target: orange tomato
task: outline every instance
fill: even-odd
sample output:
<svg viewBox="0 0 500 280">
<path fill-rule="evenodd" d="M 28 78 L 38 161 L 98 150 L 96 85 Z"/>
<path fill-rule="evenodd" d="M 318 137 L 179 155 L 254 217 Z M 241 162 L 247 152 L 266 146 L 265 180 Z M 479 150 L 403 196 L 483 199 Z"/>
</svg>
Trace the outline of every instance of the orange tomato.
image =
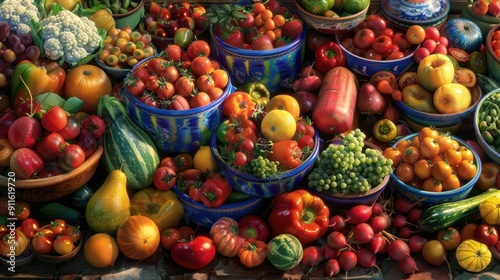
<svg viewBox="0 0 500 280">
<path fill-rule="evenodd" d="M 424 127 L 420 129 L 417 136 L 418 136 L 419 140 L 421 140 L 425 137 L 430 137 L 436 139 L 439 135 L 439 133 L 435 128 L 431 127 Z"/>
<path fill-rule="evenodd" d="M 391 159 L 393 163 L 392 166 L 394 168 L 398 166 L 401 163 L 402 159 L 402 155 L 401 151 L 394 147 L 387 147 L 383 152 L 383 156 L 388 159 Z"/>
<path fill-rule="evenodd" d="M 423 191 L 437 192 L 441 192 L 443 189 L 441 181 L 434 179 L 436 178 L 430 177 L 423 181 L 422 188 Z"/>
<path fill-rule="evenodd" d="M 440 181 L 442 181 L 446 179 L 446 177 L 447 177 L 453 173 L 453 169 L 452 168 L 446 161 L 442 160 L 443 161 L 438 161 L 435 163 L 434 164 L 432 168 L 432 176 L 436 179 Z"/>
<path fill-rule="evenodd" d="M 396 145 L 395 147 L 402 153 L 404 153 L 404 151 L 405 151 L 407 147 L 411 145 L 411 141 L 407 139 L 405 140 L 399 141 Z"/>
<path fill-rule="evenodd" d="M 411 145 L 406 148 L 402 154 L 402 161 L 408 163 L 412 165 L 418 160 L 419 160 L 421 156 L 420 151 L 417 146 L 415 146 Z"/>
<path fill-rule="evenodd" d="M 457 189 L 461 187 L 461 182 L 457 175 L 454 173 L 452 173 L 452 174 L 445 178 L 446 179 L 442 181 L 443 189 L 444 191 L 448 191 Z"/>
<path fill-rule="evenodd" d="M 415 175 L 419 178 L 423 180 L 424 180 L 432 176 L 432 163 L 430 160 L 426 159 L 419 159 L 414 163 L 413 167 Z"/>
<path fill-rule="evenodd" d="M 458 177 L 462 180 L 467 181 L 472 179 L 477 173 L 477 168 L 476 164 L 472 161 L 468 160 L 462 160 L 458 166 L 458 172 L 457 170 Z"/>
<path fill-rule="evenodd" d="M 423 27 L 419 25 L 413 25 L 409 27 L 406 32 L 406 37 L 411 44 L 417 45 L 423 42 L 425 38 L 425 31 Z"/>
<path fill-rule="evenodd" d="M 464 241 L 468 239 L 474 239 L 475 231 L 478 225 L 479 224 L 473 223 L 467 223 L 462 229 L 460 233 L 461 235 L 461 241 Z"/>
<path fill-rule="evenodd" d="M 458 150 L 462 155 L 462 159 L 465 160 L 474 161 L 474 155 L 471 149 L 470 149 L 465 146 L 460 146 L 458 149 Z"/>
<path fill-rule="evenodd" d="M 267 103 L 265 108 L 266 112 L 269 112 L 275 109 L 289 111 L 287 112 L 291 113 L 295 120 L 298 120 L 300 116 L 300 106 L 298 102 L 293 96 L 285 94 L 278 94 L 271 98 L 268 103 Z"/>
<path fill-rule="evenodd" d="M 436 140 L 431 137 L 427 136 L 422 138 L 419 145 L 419 150 L 421 157 L 428 158 L 426 159 L 432 158 L 438 155 L 440 150 Z"/>
<path fill-rule="evenodd" d="M 455 166 L 459 164 L 462 160 L 462 155 L 460 151 L 458 149 L 454 148 L 448 148 L 444 153 L 444 158 L 450 165 Z"/>
<path fill-rule="evenodd" d="M 452 250 L 456 248 L 460 243 L 461 242 L 461 238 L 460 231 L 453 227 L 448 227 L 447 229 L 443 229 L 438 231 L 437 236 L 437 240 L 440 241 L 446 250 Z"/>
<path fill-rule="evenodd" d="M 440 153 L 443 153 L 450 148 L 458 148 L 458 142 L 452 138 L 449 134 L 440 134 L 436 139 L 437 142 L 440 148 Z"/>
<path fill-rule="evenodd" d="M 414 170 L 412 165 L 406 162 L 402 162 L 397 168 L 396 166 L 395 172 L 396 176 L 402 181 L 406 183 L 409 182 L 415 178 L 415 175 Z"/>
</svg>

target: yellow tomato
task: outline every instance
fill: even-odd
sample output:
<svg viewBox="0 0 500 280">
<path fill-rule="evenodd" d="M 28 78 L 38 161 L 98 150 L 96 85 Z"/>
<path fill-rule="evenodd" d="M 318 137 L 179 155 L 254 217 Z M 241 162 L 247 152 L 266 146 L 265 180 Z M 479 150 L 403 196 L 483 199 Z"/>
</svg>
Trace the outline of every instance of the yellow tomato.
<svg viewBox="0 0 500 280">
<path fill-rule="evenodd" d="M 300 116 L 300 106 L 298 102 L 293 96 L 285 94 L 280 94 L 271 98 L 267 104 L 265 108 L 267 112 L 269 112 L 276 109 L 288 111 L 294 118 L 296 120 L 298 120 Z"/>
<path fill-rule="evenodd" d="M 286 140 L 290 140 L 294 135 L 296 130 L 296 120 L 293 115 L 289 112 L 284 110 L 272 110 L 267 113 L 264 117 L 261 124 L 261 130 L 264 137 L 269 140 L 273 142 L 277 142 Z"/>
<path fill-rule="evenodd" d="M 218 166 L 212 154 L 209 146 L 201 146 L 197 152 L 195 154 L 193 158 L 193 167 L 198 170 L 204 173 L 208 171 L 212 172 L 217 171 L 218 171 Z"/>
</svg>

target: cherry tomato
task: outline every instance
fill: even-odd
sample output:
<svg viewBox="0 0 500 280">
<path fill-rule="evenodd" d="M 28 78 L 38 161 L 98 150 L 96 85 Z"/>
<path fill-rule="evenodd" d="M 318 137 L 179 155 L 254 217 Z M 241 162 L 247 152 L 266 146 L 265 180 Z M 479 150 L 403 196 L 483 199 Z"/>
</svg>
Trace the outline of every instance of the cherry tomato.
<svg viewBox="0 0 500 280">
<path fill-rule="evenodd" d="M 98 144 L 96 138 L 94 138 L 90 132 L 86 130 L 82 130 L 80 133 L 77 144 L 84 152 L 86 160 L 87 159 L 96 151 Z"/>
<path fill-rule="evenodd" d="M 234 158 L 232 158 L 232 165 L 236 167 L 241 167 L 245 166 L 248 160 L 246 154 L 240 151 L 234 153 Z"/>
<path fill-rule="evenodd" d="M 175 92 L 179 95 L 185 98 L 186 98 L 190 97 L 192 93 L 195 88 L 195 83 L 193 79 L 193 78 L 186 76 L 181 76 L 180 78 L 175 81 L 174 85 L 175 89 Z"/>
<path fill-rule="evenodd" d="M 196 93 L 189 99 L 189 102 L 190 108 L 196 108 L 205 106 L 211 103 L 211 99 L 207 92 L 201 91 Z"/>
<path fill-rule="evenodd" d="M 54 234 L 63 234 L 66 229 L 66 223 L 64 220 L 60 219 L 56 219 L 50 222 L 50 228 Z"/>
<path fill-rule="evenodd" d="M 74 247 L 73 241 L 71 240 L 70 236 L 63 234 L 59 234 L 61 235 L 57 235 L 53 243 L 53 245 L 54 251 L 60 255 L 65 255 L 73 251 Z"/>
<path fill-rule="evenodd" d="M 64 234 L 69 236 L 73 243 L 74 243 L 78 242 L 81 238 L 82 237 L 82 233 L 79 226 L 77 226 L 67 225 L 65 230 L 64 233 Z"/>
<path fill-rule="evenodd" d="M 53 235 L 45 233 L 42 231 L 38 231 L 38 233 L 34 236 L 32 240 L 31 239 L 33 249 L 39 253 L 42 254 L 48 254 L 52 251 L 53 247 Z"/>
<path fill-rule="evenodd" d="M 197 57 L 200 56 L 204 56 L 209 57 L 210 53 L 210 46 L 207 41 L 201 40 L 194 40 L 187 48 L 187 52 L 189 57 L 193 60 Z"/>
<path fill-rule="evenodd" d="M 32 239 L 35 236 L 39 229 L 39 226 L 38 221 L 32 218 L 28 218 L 21 222 L 20 230 L 25 234 L 28 239 Z"/>
<path fill-rule="evenodd" d="M 176 183 L 177 176 L 176 178 L 176 172 L 172 169 L 168 167 L 158 167 L 154 173 L 153 178 L 153 182 L 157 189 L 162 190 L 171 190 Z"/>
<path fill-rule="evenodd" d="M 181 236 L 179 231 L 175 228 L 166 228 L 161 234 L 160 239 L 160 243 L 163 248 L 169 250 L 180 240 L 181 240 Z"/>
<path fill-rule="evenodd" d="M 41 119 L 41 123 L 43 128 L 48 131 L 55 132 L 53 131 L 58 131 L 64 128 L 67 122 L 67 117 L 66 113 L 61 107 L 57 106 L 52 106 L 48 111 L 44 113 Z"/>
<path fill-rule="evenodd" d="M 75 169 L 85 162 L 85 157 L 86 159 L 85 153 L 81 147 L 76 144 L 68 144 L 62 151 L 59 155 L 58 158 L 58 163 L 60 164 L 61 168 L 67 171 L 70 171 Z"/>
<path fill-rule="evenodd" d="M 62 129 L 58 131 L 60 135 L 64 137 L 64 139 L 69 140 L 75 139 L 79 134 L 81 130 L 81 124 L 79 120 L 76 117 L 72 116 L 68 116 L 67 118 L 67 122 L 63 129 Z"/>
<path fill-rule="evenodd" d="M 180 171 L 177 175 L 177 186 L 182 190 L 188 190 L 190 186 L 191 186 L 196 182 L 201 182 L 203 177 L 203 173 L 199 170 L 194 168 L 190 168 L 190 169 Z"/>
</svg>

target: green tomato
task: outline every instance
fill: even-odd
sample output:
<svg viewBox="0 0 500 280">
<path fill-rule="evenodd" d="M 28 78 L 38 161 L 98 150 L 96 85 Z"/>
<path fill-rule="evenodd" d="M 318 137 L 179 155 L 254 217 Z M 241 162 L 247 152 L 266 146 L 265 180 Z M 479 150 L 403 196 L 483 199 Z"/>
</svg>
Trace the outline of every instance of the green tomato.
<svg viewBox="0 0 500 280">
<path fill-rule="evenodd" d="M 194 37 L 194 33 L 193 32 L 190 28 L 183 27 L 179 28 L 178 28 L 174 35 L 174 44 L 179 46 L 182 50 L 185 50 L 189 44 L 190 44 Z"/>
<path fill-rule="evenodd" d="M 335 4 L 335 0 L 302 0 L 302 6 L 308 11 L 313 14 L 318 15 L 324 15 L 326 11 L 330 10 L 334 5 Z"/>
</svg>

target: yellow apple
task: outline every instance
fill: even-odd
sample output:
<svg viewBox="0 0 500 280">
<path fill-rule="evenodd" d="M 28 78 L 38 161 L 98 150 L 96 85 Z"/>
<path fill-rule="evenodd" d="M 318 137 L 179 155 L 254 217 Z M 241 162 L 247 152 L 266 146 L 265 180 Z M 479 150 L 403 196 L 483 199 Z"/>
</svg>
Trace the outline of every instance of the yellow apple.
<svg viewBox="0 0 500 280">
<path fill-rule="evenodd" d="M 420 61 L 417 71 L 417 75 L 419 83 L 425 88 L 431 92 L 433 92 L 438 88 L 443 85 L 447 84 L 452 83 L 454 76 L 454 68 L 453 64 L 449 58 L 445 55 L 441 54 L 431 54 Z"/>
<path fill-rule="evenodd" d="M 451 114 L 461 112 L 467 109 L 471 105 L 472 99 L 471 94 L 468 88 L 461 84 L 455 83 L 451 83 L 440 86 L 435 92 L 433 96 L 433 101 L 434 105 L 439 112 L 443 114 Z"/>
<path fill-rule="evenodd" d="M 414 109 L 422 112 L 433 113 L 438 113 L 438 112 L 433 103 L 433 94 L 418 84 L 415 84 L 404 87 L 402 91 L 402 102 L 408 106 Z"/>
</svg>

